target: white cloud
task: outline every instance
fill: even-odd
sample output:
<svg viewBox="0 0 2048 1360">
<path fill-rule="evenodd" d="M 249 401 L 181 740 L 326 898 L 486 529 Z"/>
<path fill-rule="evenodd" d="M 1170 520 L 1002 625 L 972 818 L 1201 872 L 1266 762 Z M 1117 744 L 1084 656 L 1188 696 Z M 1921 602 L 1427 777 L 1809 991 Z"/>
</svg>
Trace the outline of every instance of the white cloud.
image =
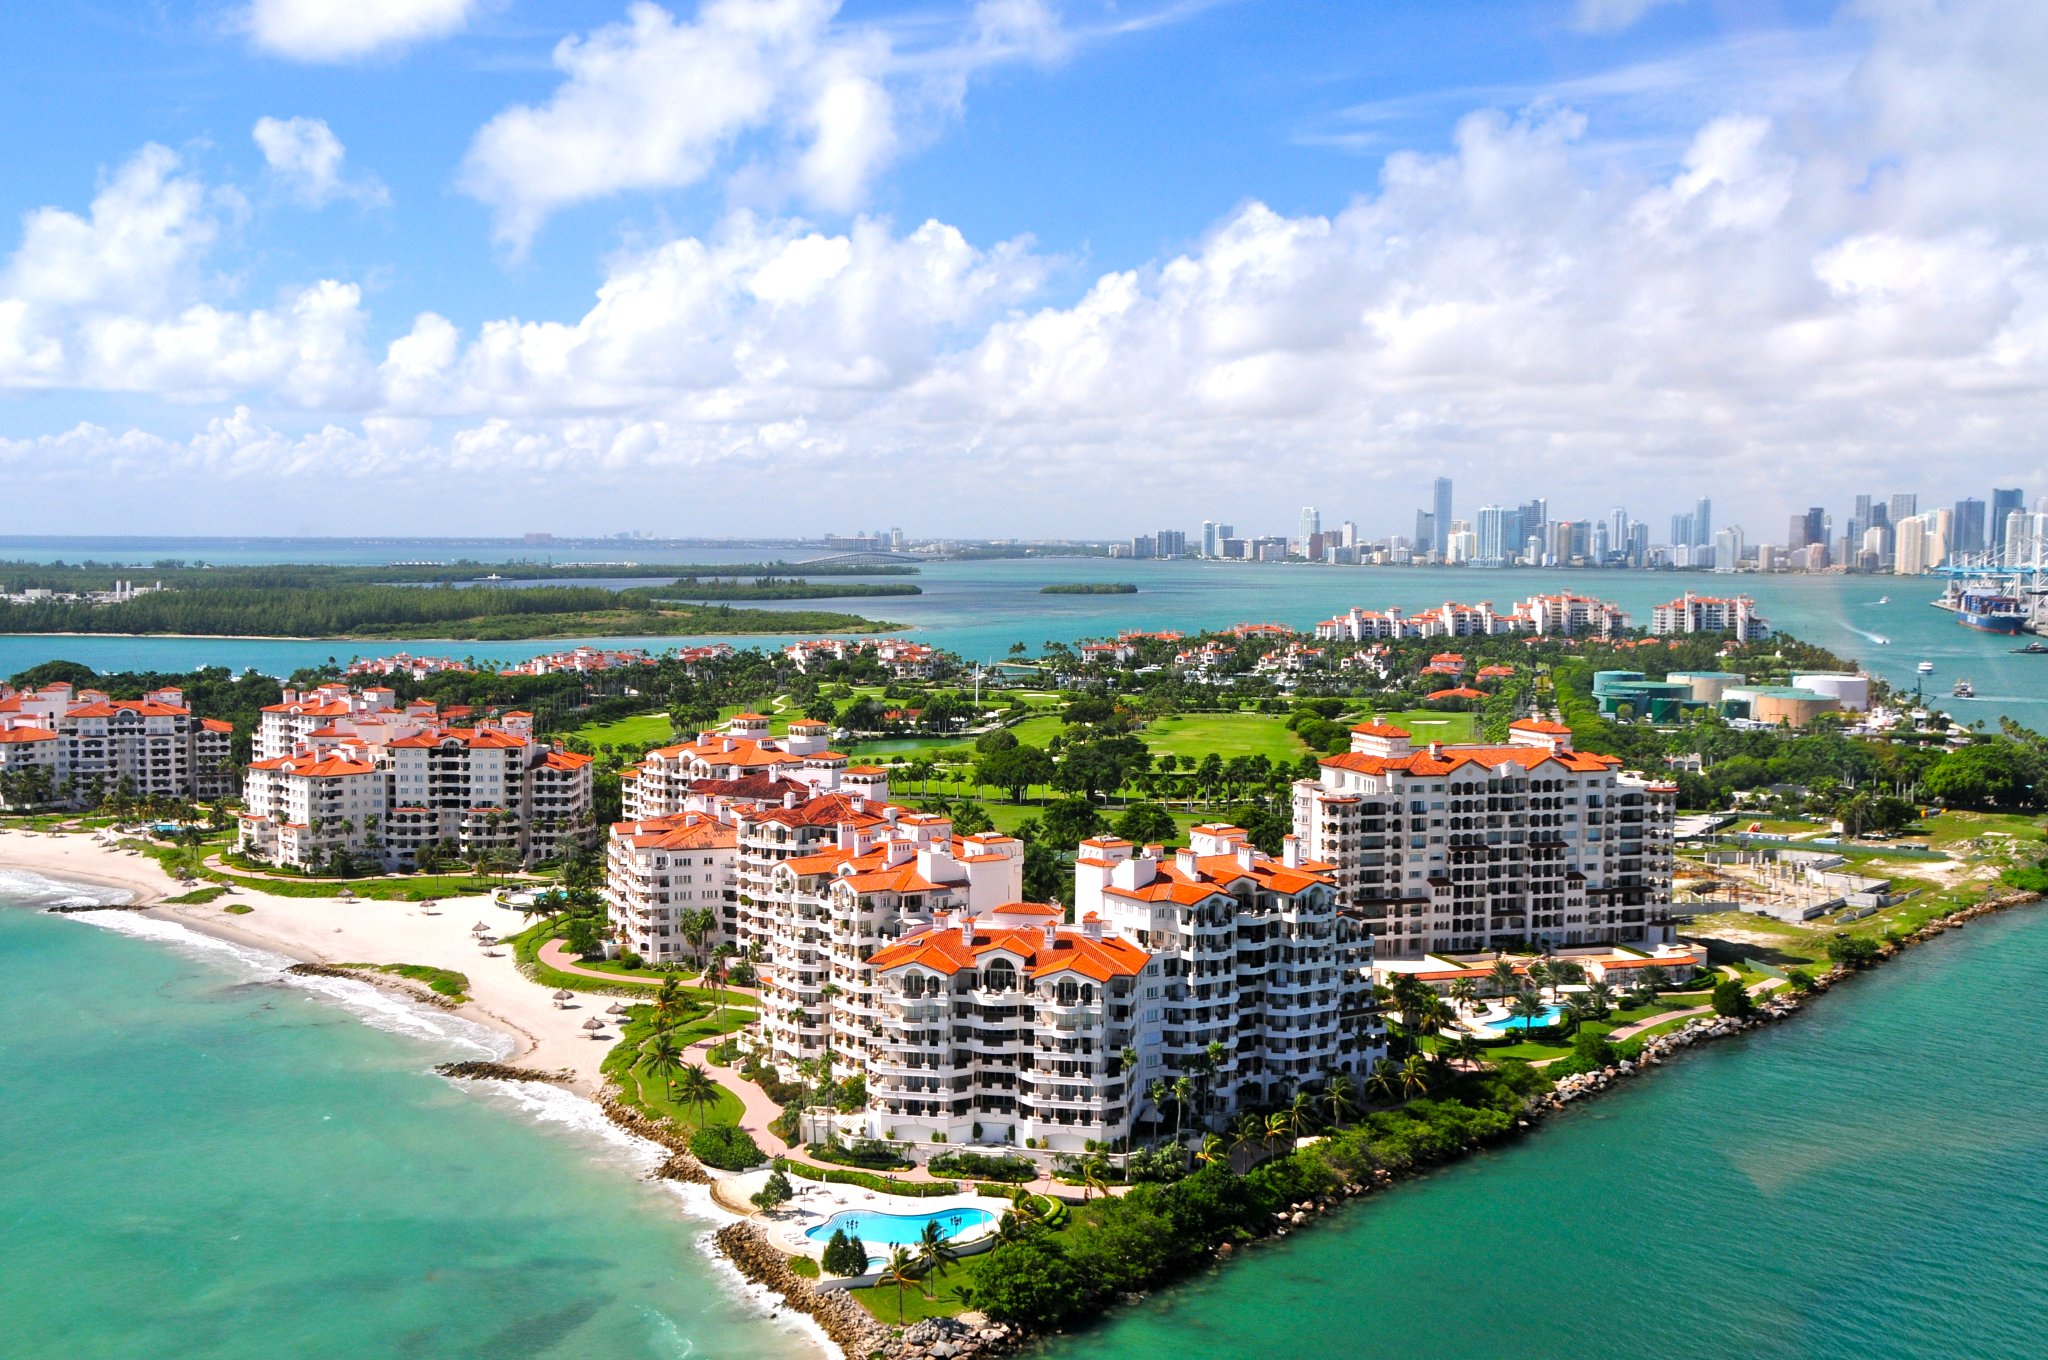
<svg viewBox="0 0 2048 1360">
<path fill-rule="evenodd" d="M 283 120 L 265 115 L 255 123 L 252 135 L 272 173 L 301 204 L 318 210 L 339 197 L 346 197 L 369 206 L 388 203 L 388 191 L 372 176 L 351 180 L 341 173 L 346 150 L 324 120 L 300 117 Z"/>
<path fill-rule="evenodd" d="M 618 256 L 582 316 L 456 323 L 429 311 L 372 359 L 360 297 L 344 283 L 319 283 L 252 311 L 210 295 L 203 262 L 232 210 L 157 148 L 111 176 L 88 214 L 32 213 L 0 292 L 0 380 L 24 387 L 86 382 L 294 403 L 320 413 L 304 432 L 226 416 L 186 442 L 94 433 L 110 460 L 143 445 L 167 467 L 222 469 L 358 454 L 366 472 L 399 465 L 423 483 L 545 485 L 552 503 L 685 488 L 692 513 L 725 512 L 706 532 L 759 530 L 785 508 L 762 497 L 759 465 L 839 514 L 880 513 L 914 484 L 923 521 L 962 531 L 1108 531 L 1230 508 L 1242 520 L 1317 498 L 1394 529 L 1428 476 L 1444 469 L 1581 514 L 1710 489 L 1768 539 L 1789 498 L 1915 487 L 1934 495 L 2046 477 L 2038 436 L 2048 417 L 2048 204 L 2035 187 L 2048 26 L 2018 0 L 1894 0 L 1866 7 L 1875 46 L 1826 106 L 1777 114 L 1737 105 L 1697 120 L 1675 164 L 1654 173 L 1597 152 L 1598 120 L 1554 103 L 1467 114 L 1445 152 L 1392 154 L 1367 192 L 1322 215 L 1243 203 L 1176 256 L 1099 274 L 1070 295 L 1067 268 L 1022 240 L 987 247 L 934 220 L 904 231 L 869 216 L 831 230 L 767 213 L 734 212 L 716 229 Z M 699 137 L 705 165 L 725 152 Z"/>
<path fill-rule="evenodd" d="M 251 0 L 239 22 L 259 49 L 294 61 L 325 63 L 351 61 L 449 35 L 462 29 L 481 7 L 480 0 Z"/>
<path fill-rule="evenodd" d="M 1578 0 L 1575 18 L 1577 27 L 1589 32 L 1610 32 L 1619 31 L 1633 26 L 1654 9 L 1683 2 L 1685 0 Z"/>
<path fill-rule="evenodd" d="M 1052 62 L 1069 52 L 1074 40 L 1046 0 L 983 0 L 942 37 L 840 22 L 840 0 L 703 0 L 689 20 L 647 0 L 637 0 L 623 21 L 559 43 L 552 57 L 565 78 L 544 103 L 506 108 L 477 131 L 458 178 L 463 190 L 492 207 L 500 240 L 522 250 L 548 216 L 564 207 L 630 191 L 685 189 L 726 173 L 739 200 L 770 206 L 792 198 L 813 208 L 843 213 L 858 209 L 874 179 L 908 144 L 932 135 L 933 125 L 958 112 L 970 75 L 991 65 L 1022 60 Z"/>
<path fill-rule="evenodd" d="M 275 307 L 239 311 L 206 299 L 221 287 L 205 273 L 205 258 L 240 210 L 238 195 L 208 188 L 168 149 L 150 144 L 106 180 L 84 217 L 56 207 L 39 208 L 25 216 L 21 244 L 0 271 L 0 387 L 146 392 L 179 401 L 221 400 L 251 390 L 302 406 L 361 406 L 371 370 L 358 340 L 365 320 L 356 286 L 325 280 L 290 293 Z"/>
</svg>

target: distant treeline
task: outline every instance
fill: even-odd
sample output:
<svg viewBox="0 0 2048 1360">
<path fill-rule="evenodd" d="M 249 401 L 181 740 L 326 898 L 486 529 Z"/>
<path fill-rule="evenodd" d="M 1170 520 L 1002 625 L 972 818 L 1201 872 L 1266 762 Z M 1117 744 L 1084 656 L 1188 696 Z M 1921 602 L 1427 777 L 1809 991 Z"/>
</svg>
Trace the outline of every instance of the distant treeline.
<svg viewBox="0 0 2048 1360">
<path fill-rule="evenodd" d="M 736 610 L 726 606 L 658 604 L 657 591 L 552 585 L 500 590 L 440 586 L 322 583 L 315 585 L 234 586 L 170 590 L 104 606 L 61 601 L 0 604 L 0 633 L 113 633 L 342 638 L 509 640 L 588 636 L 774 633 L 867 630 L 889 626 L 854 615 L 821 611 Z"/>
<path fill-rule="evenodd" d="M 686 577 L 803 576 L 896 576 L 917 574 L 918 567 L 906 565 L 871 566 L 855 563 L 793 564 L 779 561 L 751 564 L 567 563 L 457 561 L 437 564 L 341 565 L 327 564 L 272 564 L 215 566 L 172 558 L 144 566 L 85 562 L 79 564 L 0 561 L 0 589 L 15 591 L 37 588 L 74 593 L 110 589 L 117 579 L 184 590 L 233 588 L 306 589 L 346 585 L 403 584 L 462 584 L 497 577 L 505 581 L 616 579 L 673 580 Z"/>
<path fill-rule="evenodd" d="M 1042 586 L 1039 593 L 1051 595 L 1117 595 L 1137 593 L 1138 587 L 1132 583 L 1064 583 Z"/>
</svg>

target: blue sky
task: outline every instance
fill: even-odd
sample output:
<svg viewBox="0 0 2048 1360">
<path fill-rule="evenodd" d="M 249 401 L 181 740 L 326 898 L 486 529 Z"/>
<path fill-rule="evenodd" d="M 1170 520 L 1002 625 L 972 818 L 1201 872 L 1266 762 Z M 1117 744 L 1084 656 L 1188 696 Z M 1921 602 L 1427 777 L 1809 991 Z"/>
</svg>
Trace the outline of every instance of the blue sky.
<svg viewBox="0 0 2048 1360">
<path fill-rule="evenodd" d="M 908 520 L 913 532 L 1107 534 L 1129 529 L 1119 505 L 1150 500 L 1142 520 L 1264 519 L 1280 530 L 1304 500 L 1382 533 L 1400 528 L 1435 469 L 1504 501 L 1546 493 L 1562 513 L 1598 515 L 1623 502 L 1657 525 L 1699 489 L 1714 489 L 1769 540 L 1806 500 L 1909 489 L 1938 501 L 2040 476 L 2039 191 L 2022 181 L 2039 115 L 2039 7 L 1985 0 L 1871 0 L 1847 5 L 1588 0 L 1454 4 L 1244 0 L 981 0 L 980 4 L 730 0 L 702 6 L 519 0 L 169 0 L 0 10 L 0 197 L 0 464 L 51 485 L 123 489 L 58 513 L 65 531 L 247 530 L 250 511 L 301 530 L 308 486 L 418 487 L 382 511 L 394 531 L 507 527 L 746 534 Z"/>
</svg>

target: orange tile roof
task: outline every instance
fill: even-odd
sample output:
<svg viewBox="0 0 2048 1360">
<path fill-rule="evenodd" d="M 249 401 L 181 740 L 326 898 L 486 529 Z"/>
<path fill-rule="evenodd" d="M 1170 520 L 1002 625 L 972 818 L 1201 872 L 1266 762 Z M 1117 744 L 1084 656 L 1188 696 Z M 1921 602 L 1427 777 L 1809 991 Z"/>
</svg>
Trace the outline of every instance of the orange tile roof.
<svg viewBox="0 0 2048 1360">
<path fill-rule="evenodd" d="M 1050 950 L 1046 948 L 1043 930 L 1039 927 L 976 929 L 971 943 L 963 940 L 957 926 L 938 925 L 878 950 L 868 961 L 878 971 L 919 964 L 950 976 L 995 952 L 1011 953 L 1021 958 L 1031 977 L 1038 978 L 1074 970 L 1098 982 L 1117 976 L 1134 976 L 1142 971 L 1152 956 L 1136 944 L 1117 936 L 1095 940 L 1075 931 L 1059 931 Z"/>
<path fill-rule="evenodd" d="M 1422 776 L 1444 775 L 1470 762 L 1490 767 L 1513 762 L 1531 768 L 1546 761 L 1555 761 L 1573 772 L 1592 773 L 1621 766 L 1621 758 L 1578 751 L 1552 752 L 1547 746 L 1445 747 L 1437 755 L 1425 750 L 1398 757 L 1382 757 L 1349 752 L 1321 759 L 1319 765 L 1373 775 L 1393 771 Z"/>
<path fill-rule="evenodd" d="M 1513 729 L 1555 735 L 1571 735 L 1572 730 L 1569 726 L 1551 721 L 1528 718 L 1514 721 L 1509 725 Z"/>
</svg>

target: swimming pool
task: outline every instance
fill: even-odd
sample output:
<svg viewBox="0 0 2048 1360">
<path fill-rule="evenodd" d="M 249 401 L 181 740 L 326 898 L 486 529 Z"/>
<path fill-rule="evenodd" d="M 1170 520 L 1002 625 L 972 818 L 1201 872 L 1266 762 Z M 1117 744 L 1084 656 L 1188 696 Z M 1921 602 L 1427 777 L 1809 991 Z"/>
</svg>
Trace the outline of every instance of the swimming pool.
<svg viewBox="0 0 2048 1360">
<path fill-rule="evenodd" d="M 842 1230 L 861 1239 L 863 1245 L 914 1245 L 920 1240 L 927 1224 L 936 1222 L 949 1240 L 958 1238 L 990 1223 L 993 1217 L 988 1211 L 976 1208 L 957 1208 L 921 1214 L 903 1215 L 844 1209 L 806 1231 L 806 1238 L 827 1242 L 835 1231 Z"/>
<path fill-rule="evenodd" d="M 1523 1031 L 1548 1028 L 1559 1024 L 1564 1013 L 1562 1005 L 1547 1005 L 1542 1017 L 1527 1020 L 1510 1017 L 1494 1019 L 1482 1019 L 1479 1023 L 1489 1028 L 1504 1031 Z"/>
</svg>

